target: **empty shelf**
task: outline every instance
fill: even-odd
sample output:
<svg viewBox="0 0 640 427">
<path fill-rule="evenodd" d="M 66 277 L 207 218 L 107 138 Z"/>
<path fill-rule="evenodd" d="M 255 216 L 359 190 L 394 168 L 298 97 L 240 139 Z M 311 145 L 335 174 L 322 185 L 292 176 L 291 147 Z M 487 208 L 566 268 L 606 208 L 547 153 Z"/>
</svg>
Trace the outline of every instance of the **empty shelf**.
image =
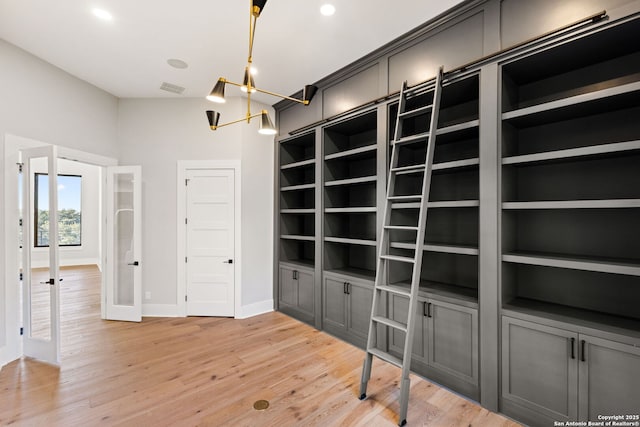
<svg viewBox="0 0 640 427">
<path fill-rule="evenodd" d="M 280 166 L 280 169 L 283 170 L 301 167 L 313 165 L 315 164 L 315 159 L 309 159 L 307 160 L 285 164 Z"/>
<path fill-rule="evenodd" d="M 502 255 L 502 260 L 505 262 L 534 265 L 599 272 L 619 274 L 636 276 L 640 276 L 640 262 L 630 262 L 622 260 L 612 260 L 602 259 L 569 257 L 562 255 L 558 256 L 520 253 L 507 253 Z"/>
<path fill-rule="evenodd" d="M 515 165 L 519 164 L 540 162 L 554 160 L 575 158 L 616 153 L 624 153 L 625 151 L 640 150 L 640 140 L 631 141 L 588 146 L 576 148 L 559 150 L 507 157 L 503 158 L 502 165 Z"/>
<path fill-rule="evenodd" d="M 376 246 L 376 240 L 362 239 L 349 238 L 337 237 L 327 236 L 324 238 L 325 242 L 329 242 L 347 244 L 357 245 L 370 246 Z"/>
<path fill-rule="evenodd" d="M 634 208 L 640 208 L 640 199 L 602 199 L 597 200 L 572 200 L 550 201 L 509 202 L 502 203 L 502 208 L 506 210 L 549 209 L 601 209 Z"/>
</svg>

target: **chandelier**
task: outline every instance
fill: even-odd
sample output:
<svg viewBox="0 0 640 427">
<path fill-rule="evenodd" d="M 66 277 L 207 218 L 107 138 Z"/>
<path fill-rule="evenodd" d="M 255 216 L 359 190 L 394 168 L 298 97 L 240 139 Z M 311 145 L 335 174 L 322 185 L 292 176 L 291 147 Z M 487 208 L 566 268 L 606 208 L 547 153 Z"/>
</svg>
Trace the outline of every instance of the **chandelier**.
<svg viewBox="0 0 640 427">
<path fill-rule="evenodd" d="M 244 70 L 244 76 L 242 84 L 232 82 L 223 77 L 219 78 L 211 92 L 206 98 L 212 102 L 221 103 L 225 103 L 225 88 L 227 84 L 239 87 L 241 91 L 247 93 L 247 111 L 245 117 L 227 123 L 219 124 L 220 117 L 220 113 L 213 110 L 206 111 L 207 116 L 211 130 L 215 130 L 221 127 L 245 121 L 249 124 L 252 118 L 260 117 L 259 133 L 267 135 L 275 135 L 277 131 L 266 110 L 261 110 L 261 112 L 256 114 L 251 114 L 251 94 L 257 92 L 266 94 L 300 103 L 304 105 L 308 105 L 318 89 L 315 85 L 306 85 L 302 92 L 302 98 L 299 99 L 279 94 L 256 87 L 251 71 L 253 44 L 257 19 L 260 15 L 267 1 L 268 0 L 250 0 L 249 43 L 247 64 Z"/>
</svg>

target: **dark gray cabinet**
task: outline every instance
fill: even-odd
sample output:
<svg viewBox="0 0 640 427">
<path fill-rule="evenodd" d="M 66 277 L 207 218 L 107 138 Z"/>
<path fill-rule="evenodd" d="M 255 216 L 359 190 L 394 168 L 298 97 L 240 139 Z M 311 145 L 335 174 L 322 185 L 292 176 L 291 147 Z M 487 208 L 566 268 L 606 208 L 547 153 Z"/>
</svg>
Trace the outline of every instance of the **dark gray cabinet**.
<svg viewBox="0 0 640 427">
<path fill-rule="evenodd" d="M 577 406 L 577 333 L 507 317 L 503 317 L 502 328 L 502 394 L 504 406 L 507 413 L 511 413 L 512 407 L 521 414 L 526 412 L 529 423 L 536 425 L 536 417 L 539 424 L 550 425 L 549 420 L 576 420 L 578 415 Z"/>
<path fill-rule="evenodd" d="M 521 319 L 504 316 L 502 323 L 503 330 L 502 365 L 502 389 L 503 411 L 509 415 L 516 416 L 533 426 L 552 425 L 554 421 L 598 420 L 598 415 L 637 415 L 638 407 L 637 385 L 640 380 L 640 339 L 630 344 L 577 332 L 572 325 L 561 325 L 567 328 L 545 325 Z M 629 341 L 629 337 L 619 336 L 620 341 Z"/>
<path fill-rule="evenodd" d="M 373 283 L 357 279 L 347 276 L 325 273 L 323 279 L 323 329 L 360 347 L 364 347 L 366 343 L 372 304 L 373 292 Z"/>
<path fill-rule="evenodd" d="M 279 270 L 279 306 L 280 310 L 302 320 L 312 323 L 314 318 L 315 288 L 314 272 L 313 269 L 293 264 L 281 263 Z"/>
<path fill-rule="evenodd" d="M 580 333 L 579 338 L 580 351 L 578 401 L 579 419 L 598 420 L 598 415 L 607 414 L 630 415 L 638 416 L 640 411 L 640 400 L 638 389 L 640 382 L 640 342 L 631 345 L 587 335 Z"/>
<path fill-rule="evenodd" d="M 421 297 L 419 301 L 418 310 L 414 315 L 415 319 L 412 365 L 412 370 L 473 398 L 478 398 L 478 317 L 477 308 L 443 301 L 437 299 Z M 389 302 L 391 318 L 397 321 L 406 322 L 409 299 L 393 295 Z M 405 334 L 394 329 L 389 335 L 389 351 L 402 355 L 405 339 Z"/>
</svg>

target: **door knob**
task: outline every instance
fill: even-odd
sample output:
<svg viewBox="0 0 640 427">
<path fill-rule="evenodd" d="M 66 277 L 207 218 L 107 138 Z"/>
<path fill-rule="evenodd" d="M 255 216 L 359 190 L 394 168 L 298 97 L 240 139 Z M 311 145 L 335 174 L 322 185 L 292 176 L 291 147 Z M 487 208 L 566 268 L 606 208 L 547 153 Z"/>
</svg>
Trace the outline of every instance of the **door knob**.
<svg viewBox="0 0 640 427">
<path fill-rule="evenodd" d="M 226 261 L 222 261 L 224 262 L 222 263 L 233 264 L 233 260 L 231 259 L 230 259 Z"/>
<path fill-rule="evenodd" d="M 128 265 L 133 266 L 138 266 L 139 264 L 139 262 L 137 261 L 135 261 L 131 263 L 128 263 Z"/>
<path fill-rule="evenodd" d="M 45 284 L 54 285 L 55 283 L 54 279 L 52 278 L 47 281 L 41 281 L 40 284 Z"/>
</svg>

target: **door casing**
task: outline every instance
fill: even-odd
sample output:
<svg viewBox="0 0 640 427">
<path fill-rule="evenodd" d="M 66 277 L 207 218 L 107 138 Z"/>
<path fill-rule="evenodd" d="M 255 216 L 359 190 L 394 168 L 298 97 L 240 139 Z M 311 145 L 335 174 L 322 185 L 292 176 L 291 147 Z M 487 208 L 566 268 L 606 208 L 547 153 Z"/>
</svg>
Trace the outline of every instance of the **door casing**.
<svg viewBox="0 0 640 427">
<path fill-rule="evenodd" d="M 177 236 L 177 293 L 176 298 L 178 309 L 178 315 L 184 317 L 188 314 L 185 300 L 186 292 L 186 272 L 185 263 L 187 239 L 185 226 L 186 210 L 186 187 L 187 171 L 193 169 L 234 169 L 234 221 L 235 225 L 234 246 L 234 285 L 235 289 L 234 296 L 234 317 L 238 317 L 241 312 L 241 273 L 242 267 L 241 248 L 241 168 L 239 160 L 198 160 L 194 161 L 177 161 L 177 214 L 176 218 Z"/>
</svg>

